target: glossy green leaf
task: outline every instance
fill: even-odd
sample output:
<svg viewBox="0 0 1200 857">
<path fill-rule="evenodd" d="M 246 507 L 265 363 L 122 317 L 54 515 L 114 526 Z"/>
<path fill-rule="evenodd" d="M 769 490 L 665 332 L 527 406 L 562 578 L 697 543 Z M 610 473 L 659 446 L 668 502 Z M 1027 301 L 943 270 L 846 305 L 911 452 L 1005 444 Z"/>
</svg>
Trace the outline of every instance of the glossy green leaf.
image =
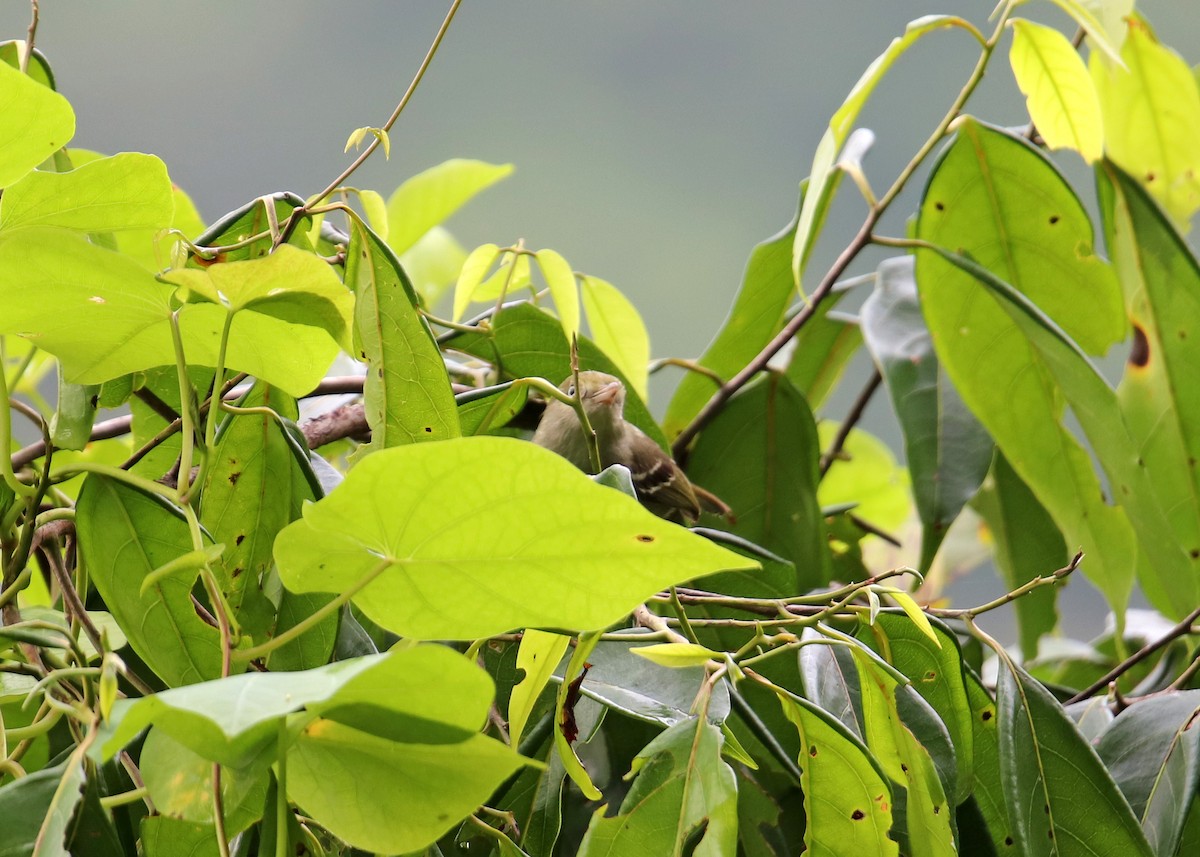
<svg viewBox="0 0 1200 857">
<path fill-rule="evenodd" d="M 597 277 L 585 276 L 581 278 L 582 300 L 592 338 L 596 345 L 618 365 L 634 389 L 644 401 L 647 397 L 648 371 L 650 344 L 645 325 L 635 306 L 613 285 Z"/>
<path fill-rule="evenodd" d="M 517 666 L 525 672 L 524 678 L 513 688 L 508 707 L 511 744 L 518 746 L 526 724 L 535 704 L 566 652 L 571 638 L 564 635 L 529 629 L 523 633 L 517 658 Z"/>
<path fill-rule="evenodd" d="M 590 668 L 579 689 L 582 694 L 634 718 L 669 727 L 688 719 L 707 676 L 703 663 L 664 665 L 636 654 L 646 649 L 646 644 L 620 641 L 606 641 L 598 644 L 589 656 Z M 706 716 L 711 723 L 719 724 L 725 721 L 730 711 L 729 689 L 727 683 L 719 682 L 713 688 L 707 704 Z"/>
<path fill-rule="evenodd" d="M 578 852 L 581 857 L 627 853 L 714 857 L 734 854 L 737 841 L 737 788 L 733 770 L 720 757 L 722 739 L 719 728 L 699 718 L 690 718 L 668 729 L 639 752 L 632 765 L 633 784 L 617 815 L 605 819 L 603 806 L 593 816 Z"/>
<path fill-rule="evenodd" d="M 1064 566 L 1070 558 L 1062 534 L 1045 509 L 1013 469 L 1001 453 L 995 457 L 989 484 L 975 497 L 974 506 L 986 522 L 991 538 L 994 558 L 1008 591 Z M 1014 601 L 1021 651 L 1028 661 L 1037 656 L 1040 637 L 1053 631 L 1057 623 L 1056 603 L 1057 587 L 1043 586 Z"/>
<path fill-rule="evenodd" d="M 1200 86 L 1188 65 L 1178 54 L 1158 42 L 1144 21 L 1135 17 L 1128 20 L 1128 35 L 1121 50 L 1124 69 L 1094 53 L 1090 59 L 1090 67 L 1103 112 L 1107 156 L 1137 179 L 1167 209 L 1178 225 L 1185 229 L 1192 214 L 1200 207 Z"/>
<path fill-rule="evenodd" d="M 961 655 L 955 636 L 940 621 L 931 626 L 939 642 L 939 646 L 906 616 L 891 611 L 878 614 L 873 625 L 860 630 L 860 635 L 873 640 L 873 648 L 912 682 L 911 687 L 930 704 L 949 732 L 957 763 L 957 794 L 952 796 L 956 805 L 972 792 L 973 771 L 973 716 L 968 697 Z"/>
<path fill-rule="evenodd" d="M 939 362 L 919 304 L 912 257 L 896 257 L 884 261 L 877 270 L 875 289 L 861 310 L 863 336 L 882 372 L 905 438 L 905 450 L 917 507 L 923 526 L 920 568 L 928 569 L 949 527 L 983 482 L 991 462 L 994 445 L 989 435 L 969 411 Z"/>
<path fill-rule="evenodd" d="M 124 153 L 95 160 L 66 172 L 58 173 L 34 171 L 6 189 L 0 209 L 0 229 L 9 232 L 24 227 L 51 226 L 68 228 L 86 232 L 109 232 L 131 229 L 161 229 L 170 225 L 174 208 L 171 183 L 164 163 L 154 156 L 137 153 Z"/>
<path fill-rule="evenodd" d="M 839 857 L 846 854 L 899 855 L 898 843 L 887 835 L 893 823 L 891 787 L 877 763 L 865 746 L 831 715 L 804 699 L 780 693 L 779 699 L 785 714 L 799 731 L 801 750 L 798 760 L 801 768 L 806 818 L 805 839 L 806 853 L 816 857 Z"/>
<path fill-rule="evenodd" d="M 980 831 L 988 839 L 997 854 L 1010 853 L 1015 842 L 1005 800 L 1005 787 L 1001 775 L 997 705 L 974 673 L 967 673 L 965 684 L 972 715 L 972 765 L 973 771 L 972 798 L 986 830 Z"/>
<path fill-rule="evenodd" d="M 1095 753 L 1048 691 L 1017 666 L 1002 660 L 998 680 L 999 752 L 1006 805 L 1016 843 L 1027 853 L 1063 855 L 1114 855 L 1149 857 L 1153 854 L 1130 807 Z"/>
<path fill-rule="evenodd" d="M 905 789 L 905 831 L 913 853 L 930 854 L 955 854 L 953 824 L 953 795 L 947 796 L 928 750 L 918 740 L 911 726 L 902 719 L 898 707 L 898 683 L 895 677 L 881 668 L 859 648 L 852 648 L 859 673 L 866 743 L 891 781 Z"/>
<path fill-rule="evenodd" d="M 1025 96 L 1028 112 L 1039 133 L 1050 149 L 1068 148 L 1077 152 L 1090 164 L 1103 154 L 1103 125 L 1098 97 L 1082 59 L 1066 37 L 1056 30 L 1027 20 L 1015 19 L 1011 23 L 1013 34 L 1010 62 L 1019 87 Z"/>
<path fill-rule="evenodd" d="M 354 602 L 375 622 L 402 635 L 430 639 L 474 639 L 522 627 L 599 628 L 616 621 L 660 588 L 709 572 L 753 564 L 649 513 L 631 498 L 594 483 L 564 459 L 530 443 L 506 438 L 476 437 L 444 444 L 408 446 L 365 458 L 327 499 L 306 508 L 304 518 L 282 531 L 274 549 L 283 583 L 295 592 L 359 590 Z M 463 478 L 470 480 L 471 491 L 462 492 Z M 467 523 L 473 536 L 463 538 Z M 365 518 L 363 508 L 376 510 Z"/>
<path fill-rule="evenodd" d="M 569 347 L 559 322 L 541 309 L 525 302 L 505 309 L 493 319 L 490 335 L 465 334 L 452 338 L 447 345 L 485 359 L 498 361 L 504 378 L 542 377 L 557 385 L 571 372 Z M 612 374 L 626 381 L 625 417 L 665 448 L 665 437 L 640 397 L 616 365 L 588 339 L 581 337 L 579 343 L 580 367 Z"/>
<path fill-rule="evenodd" d="M 963 399 L 985 426 L 1016 470 L 1054 518 L 1069 542 L 1081 545 L 1089 557 L 1088 574 L 1116 609 L 1122 609 L 1132 586 L 1136 552 L 1132 531 L 1120 510 L 1107 504 L 1087 453 L 1062 424 L 1062 397 L 1045 353 L 1029 340 L 1020 323 L 967 273 L 933 253 L 919 252 L 916 270 L 922 306 L 939 357 Z M 934 169 L 925 193 L 917 228 L 919 238 L 969 254 L 976 264 L 1024 295 L 1095 351 L 1121 335 L 1124 314 L 1111 301 L 1120 294 L 1111 267 L 1091 253 L 1092 227 L 1082 206 L 1058 173 L 1036 150 L 1015 138 L 968 119 L 960 124 L 958 136 Z M 1065 389 L 1078 416 L 1080 390 Z"/>
<path fill-rule="evenodd" d="M 791 270 L 791 249 L 795 234 L 796 220 L 794 216 L 792 222 L 780 232 L 757 245 L 751 252 L 737 296 L 724 324 L 697 362 L 722 378 L 731 377 L 743 368 L 780 330 L 795 288 Z M 717 390 L 713 379 L 697 373 L 686 373 L 669 403 L 663 423 L 664 430 L 670 438 L 678 435 Z"/>
<path fill-rule="evenodd" d="M 308 724 L 299 735 L 288 759 L 288 795 L 310 816 L 337 837 L 363 850 L 393 854 L 413 851 L 434 842 L 475 809 L 508 776 L 524 763 L 520 756 L 497 741 L 478 734 L 453 742 L 406 743 L 384 739 L 321 717 Z"/>
<path fill-rule="evenodd" d="M 1137 531 L 1139 547 L 1149 561 L 1139 565 L 1141 581 L 1148 598 L 1164 614 L 1181 617 L 1199 598 L 1200 582 L 1192 573 L 1188 556 L 1174 537 L 1145 463 L 1136 453 L 1136 446 L 1110 387 L 1073 341 L 1024 296 L 971 261 L 939 250 L 939 255 L 986 286 L 1020 330 L 1051 377 L 1061 395 L 1072 408 L 1104 469 L 1113 495 L 1119 499 L 1129 518 L 1108 516 L 1110 524 L 1128 529 L 1129 521 Z M 1116 592 L 1128 592 L 1129 568 L 1106 565 L 1103 576 L 1088 573 L 1094 580 L 1111 583 L 1106 573 L 1116 571 Z M 1099 510 L 1106 515 L 1117 510 L 1102 504 Z M 1113 534 L 1101 530 L 1102 538 Z"/>
<path fill-rule="evenodd" d="M 142 747 L 139 768 L 148 791 L 158 812 L 175 818 L 212 825 L 214 817 L 213 802 L 213 763 L 196 754 L 161 730 L 151 729 Z M 242 767 L 222 766 L 221 779 L 222 802 L 228 835 L 234 835 L 244 830 L 261 817 L 267 789 L 267 764 L 252 762 Z"/>
<path fill-rule="evenodd" d="M 735 526 L 723 522 L 719 525 L 795 564 L 798 592 L 826 584 L 831 570 L 822 517 L 816 495 L 818 450 L 816 426 L 803 397 L 781 376 L 774 373 L 735 396 L 701 434 L 689 459 L 689 478 L 721 497 L 738 516 Z"/>
<path fill-rule="evenodd" d="M 1155 854 L 1176 854 L 1187 816 L 1200 788 L 1200 732 L 1194 723 L 1200 712 L 1200 691 L 1193 690 L 1143 699 L 1121 712 L 1096 744 L 1096 750 L 1134 812 L 1141 820 L 1143 830 Z"/>
<path fill-rule="evenodd" d="M 0 115 L 7 117 L 0 131 L 0 187 L 7 188 L 67 143 L 75 133 L 75 116 L 67 99 L 6 63 L 0 63 Z"/>
<path fill-rule="evenodd" d="M 575 275 L 570 265 L 561 254 L 549 249 L 543 249 L 536 252 L 537 263 L 555 304 L 565 336 L 569 342 L 578 335 L 580 328 L 580 297 Z"/>
<path fill-rule="evenodd" d="M 149 573 L 193 549 L 190 533 L 182 514 L 162 501 L 105 476 L 92 474 L 86 479 L 77 504 L 80 553 L 94 585 L 140 657 L 169 686 L 185 685 L 217 677 L 222 667 L 219 631 L 199 618 L 191 602 L 192 577 L 164 577 L 141 594 L 141 582 Z"/>
<path fill-rule="evenodd" d="M 1128 311 L 1134 327 L 1134 342 L 1118 392 L 1121 412 L 1136 442 L 1138 455 L 1147 467 L 1178 542 L 1188 553 L 1187 579 L 1200 580 L 1200 476 L 1195 465 L 1200 456 L 1200 400 L 1192 393 L 1189 381 L 1200 362 L 1200 268 L 1192 252 L 1135 179 L 1108 165 L 1101 174 L 1100 187 L 1107 241 L 1125 291 Z M 1200 600 L 1200 588 L 1186 586 L 1186 580 L 1170 580 L 1151 567 L 1143 570 L 1143 585 L 1152 592 L 1166 588 L 1174 602 L 1172 614 L 1182 615 Z M 1161 610 L 1162 596 L 1154 599 Z"/>
<path fill-rule="evenodd" d="M 903 34 L 893 39 L 886 49 L 869 65 L 833 116 L 817 147 L 809 174 L 808 189 L 803 198 L 792 249 L 792 271 L 794 283 L 802 286 L 804 267 L 819 234 L 823 211 L 827 206 L 834 187 L 835 161 L 841 148 L 853 130 L 855 122 L 867 100 L 896 60 L 925 35 L 942 29 L 959 27 L 977 34 L 977 30 L 964 19 L 956 16 L 930 15 L 910 21 Z"/>
<path fill-rule="evenodd" d="M 427 324 L 419 314 L 417 297 L 392 251 L 371 231 L 355 220 L 351 226 L 352 238 L 347 252 L 346 281 L 357 295 L 354 310 L 355 341 L 361 349 L 358 356 L 368 364 L 363 396 L 366 418 L 372 432 L 371 450 L 380 449 L 409 443 L 458 437 L 460 433 L 455 403 L 443 362 Z"/>
<path fill-rule="evenodd" d="M 216 543 L 226 545 L 221 559 L 212 565 L 227 602 L 242 628 L 260 640 L 273 623 L 274 610 L 262 588 L 273 561 L 272 548 L 277 533 L 292 520 L 292 495 L 298 485 L 307 487 L 278 419 L 262 414 L 231 415 L 221 433 L 204 472 L 200 522 Z M 287 419 L 296 419 L 296 400 L 277 390 L 259 385 L 240 405 L 247 407 L 269 407 Z"/>
<path fill-rule="evenodd" d="M 512 164 L 495 165 L 480 161 L 464 159 L 451 159 L 409 178 L 392 194 L 387 203 L 388 223 L 388 243 L 397 254 L 405 253 L 432 228 L 440 224 L 474 196 L 510 174 L 514 168 Z"/>
</svg>

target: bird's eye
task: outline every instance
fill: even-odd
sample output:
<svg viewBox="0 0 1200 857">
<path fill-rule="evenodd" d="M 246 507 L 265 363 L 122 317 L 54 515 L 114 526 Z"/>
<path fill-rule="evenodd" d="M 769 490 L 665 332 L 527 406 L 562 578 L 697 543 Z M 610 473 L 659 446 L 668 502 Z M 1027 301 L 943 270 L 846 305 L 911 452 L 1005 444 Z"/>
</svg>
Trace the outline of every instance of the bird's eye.
<svg viewBox="0 0 1200 857">
<path fill-rule="evenodd" d="M 575 396 L 575 388 L 574 383 L 568 386 L 566 391 L 566 395 L 571 396 Z"/>
</svg>

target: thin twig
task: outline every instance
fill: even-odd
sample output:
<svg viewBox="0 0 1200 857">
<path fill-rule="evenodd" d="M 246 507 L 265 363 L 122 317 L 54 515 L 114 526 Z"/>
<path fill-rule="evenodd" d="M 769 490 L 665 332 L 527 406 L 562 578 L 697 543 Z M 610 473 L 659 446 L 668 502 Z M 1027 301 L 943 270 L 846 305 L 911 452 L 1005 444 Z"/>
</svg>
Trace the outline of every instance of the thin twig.
<svg viewBox="0 0 1200 857">
<path fill-rule="evenodd" d="M 1148 658 L 1174 640 L 1191 632 L 1191 626 L 1200 616 L 1200 605 L 1160 638 L 1150 642 L 1118 664 L 1102 677 L 1069 699 L 1065 704 L 1069 704 L 1089 698 L 1113 682 L 1130 669 Z"/>
<path fill-rule="evenodd" d="M 375 135 L 371 142 L 349 166 L 322 191 L 303 205 L 293 209 L 275 240 L 275 247 L 287 241 L 301 220 L 312 208 L 319 204 L 351 176 L 382 143 L 381 135 Z M 397 120 L 415 92 L 438 49 L 462 1 L 454 0 L 451 5 L 432 43 L 412 80 L 395 109 L 381 130 L 386 134 Z"/>
<path fill-rule="evenodd" d="M 20 62 L 20 70 L 22 74 L 27 74 L 30 60 L 34 51 L 36 34 L 39 22 L 39 0 L 31 0 L 31 20 L 27 30 L 27 34 L 25 50 Z"/>
<path fill-rule="evenodd" d="M 845 443 L 849 435 L 862 416 L 871 399 L 881 384 L 882 378 L 880 370 L 876 367 L 868 381 L 854 402 L 846 417 L 840 425 L 829 450 L 820 457 L 820 476 L 824 477 L 834 461 L 841 455 Z"/>
</svg>

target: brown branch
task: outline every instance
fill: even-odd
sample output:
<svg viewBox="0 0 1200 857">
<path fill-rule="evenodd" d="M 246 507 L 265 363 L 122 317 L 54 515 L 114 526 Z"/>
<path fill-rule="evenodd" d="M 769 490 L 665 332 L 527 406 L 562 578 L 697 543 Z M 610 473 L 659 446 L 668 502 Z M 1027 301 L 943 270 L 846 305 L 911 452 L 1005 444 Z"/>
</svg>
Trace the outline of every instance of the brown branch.
<svg viewBox="0 0 1200 857">
<path fill-rule="evenodd" d="M 841 424 L 830 448 L 820 459 L 820 476 L 824 477 L 834 461 L 841 456 L 844 445 L 850 433 L 861 418 L 872 397 L 881 384 L 882 376 L 879 369 L 875 368 L 872 375 L 856 399 L 846 417 Z"/>
<path fill-rule="evenodd" d="M 1092 684 L 1069 699 L 1063 704 L 1069 704 L 1087 699 L 1116 680 L 1127 671 L 1143 661 L 1174 640 L 1191 632 L 1192 625 L 1200 616 L 1200 605 L 1160 638 L 1150 642 L 1118 664 L 1106 674 Z"/>
</svg>

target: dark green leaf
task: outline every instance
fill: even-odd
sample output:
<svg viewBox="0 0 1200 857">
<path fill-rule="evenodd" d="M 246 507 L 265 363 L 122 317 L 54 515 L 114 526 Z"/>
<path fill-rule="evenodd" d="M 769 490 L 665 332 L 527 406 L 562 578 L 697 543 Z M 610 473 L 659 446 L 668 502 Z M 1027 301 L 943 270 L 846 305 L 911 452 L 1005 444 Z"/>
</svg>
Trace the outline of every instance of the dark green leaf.
<svg viewBox="0 0 1200 857">
<path fill-rule="evenodd" d="M 912 256 L 887 258 L 877 269 L 875 289 L 861 310 L 863 336 L 883 375 L 905 438 L 905 451 L 917 507 L 923 526 L 920 569 L 928 569 L 950 526 L 982 483 L 992 459 L 993 444 L 989 435 L 969 411 L 939 363 L 919 304 Z"/>
<path fill-rule="evenodd" d="M 142 819 L 140 830 L 144 857 L 219 857 L 214 825 L 176 819 L 164 816 L 149 816 Z"/>
<path fill-rule="evenodd" d="M 1005 660 L 1001 664 L 998 682 L 999 740 L 1000 765 L 1006 805 L 1016 843 L 1028 854 L 1098 855 L 1150 857 L 1153 853 L 1130 808 L 1096 754 L 1049 692 L 1020 668 Z"/>
<path fill-rule="evenodd" d="M 796 592 L 822 586 L 829 580 L 830 568 L 822 516 L 816 496 L 818 478 L 817 461 L 820 453 L 814 419 L 802 396 L 781 376 L 773 374 L 734 397 L 701 434 L 689 460 L 689 475 L 693 480 L 721 497 L 734 511 L 738 522 L 730 530 L 795 564 L 797 575 Z"/>
<path fill-rule="evenodd" d="M 863 343 L 863 332 L 856 318 L 837 312 L 835 308 L 847 292 L 839 290 L 832 293 L 821 303 L 815 313 L 804 325 L 794 339 L 794 345 L 785 375 L 802 394 L 815 413 L 819 411 L 843 375 L 850 361 Z"/>
<path fill-rule="evenodd" d="M 169 687 L 190 684 L 221 675 L 221 648 L 219 631 L 199 618 L 191 601 L 192 578 L 175 575 L 161 578 L 141 593 L 142 580 L 154 570 L 194 549 L 188 527 L 181 513 L 164 502 L 110 478 L 93 474 L 88 477 L 78 499 L 77 511 L 80 551 L 92 580 L 115 619 L 125 631 L 134 650 Z"/>
<path fill-rule="evenodd" d="M 528 387 L 507 382 L 502 384 L 455 395 L 459 419 L 463 434 L 469 436 L 482 433 L 503 427 L 524 408 L 528 397 Z"/>
</svg>

